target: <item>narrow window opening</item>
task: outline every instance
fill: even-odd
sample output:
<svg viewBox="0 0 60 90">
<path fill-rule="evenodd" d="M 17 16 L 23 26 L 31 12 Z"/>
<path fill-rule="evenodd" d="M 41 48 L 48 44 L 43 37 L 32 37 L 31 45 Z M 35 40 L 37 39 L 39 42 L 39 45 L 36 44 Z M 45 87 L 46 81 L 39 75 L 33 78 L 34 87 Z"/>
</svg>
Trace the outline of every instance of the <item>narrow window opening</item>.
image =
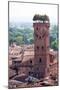
<svg viewBox="0 0 60 90">
<path fill-rule="evenodd" d="M 31 73 L 32 72 L 29 72 L 29 76 Z"/>
<path fill-rule="evenodd" d="M 38 30 L 38 26 L 36 29 Z"/>
<path fill-rule="evenodd" d="M 30 60 L 31 65 L 32 64 L 32 60 Z"/>
<path fill-rule="evenodd" d="M 41 36 L 38 38 L 41 39 Z"/>
<path fill-rule="evenodd" d="M 43 49 L 44 49 L 43 45 L 42 48 Z"/>
<path fill-rule="evenodd" d="M 37 46 L 37 49 L 39 49 L 39 46 Z"/>
<path fill-rule="evenodd" d="M 41 58 L 39 58 L 39 63 L 41 63 Z"/>
</svg>

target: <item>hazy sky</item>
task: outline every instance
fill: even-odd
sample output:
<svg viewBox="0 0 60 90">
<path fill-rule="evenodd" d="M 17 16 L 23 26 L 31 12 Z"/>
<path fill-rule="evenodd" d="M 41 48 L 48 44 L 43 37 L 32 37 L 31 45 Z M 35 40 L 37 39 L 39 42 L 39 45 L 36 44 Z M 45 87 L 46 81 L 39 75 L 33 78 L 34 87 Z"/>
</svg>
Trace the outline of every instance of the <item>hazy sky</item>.
<svg viewBox="0 0 60 90">
<path fill-rule="evenodd" d="M 42 14 L 40 15 L 44 14 L 42 15 L 47 14 L 49 16 L 51 24 L 52 23 L 56 23 L 57 25 L 58 20 L 57 22 L 58 14 L 58 6 L 56 5 L 40 4 L 36 4 L 26 3 L 18 3 L 12 2 L 14 3 L 10 2 L 9 5 L 9 21 L 12 22 L 31 22 L 33 18 L 34 15 L 37 14 Z"/>
</svg>

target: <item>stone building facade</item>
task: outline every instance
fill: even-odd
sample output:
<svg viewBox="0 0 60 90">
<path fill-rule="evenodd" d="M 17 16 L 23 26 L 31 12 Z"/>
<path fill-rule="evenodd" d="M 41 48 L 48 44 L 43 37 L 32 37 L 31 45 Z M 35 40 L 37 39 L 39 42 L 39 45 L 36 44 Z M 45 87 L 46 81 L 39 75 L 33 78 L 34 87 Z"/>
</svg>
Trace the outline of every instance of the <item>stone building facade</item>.
<svg viewBox="0 0 60 90">
<path fill-rule="evenodd" d="M 49 27 L 50 25 L 49 20 L 46 19 L 45 22 L 42 18 L 41 20 L 42 17 L 44 18 L 45 16 L 40 16 L 37 15 L 33 17 L 37 19 L 35 20 L 33 24 L 34 30 L 34 53 L 35 51 L 34 59 L 34 63 L 35 65 L 34 70 L 37 76 L 37 77 L 42 78 L 48 75 L 49 67 L 49 58 L 50 60 L 49 55 Z M 48 17 L 48 16 L 45 17 L 49 18 Z M 38 18 L 36 18 L 36 17 L 37 17 Z M 40 19 L 39 20 L 39 18 L 40 18 Z"/>
</svg>

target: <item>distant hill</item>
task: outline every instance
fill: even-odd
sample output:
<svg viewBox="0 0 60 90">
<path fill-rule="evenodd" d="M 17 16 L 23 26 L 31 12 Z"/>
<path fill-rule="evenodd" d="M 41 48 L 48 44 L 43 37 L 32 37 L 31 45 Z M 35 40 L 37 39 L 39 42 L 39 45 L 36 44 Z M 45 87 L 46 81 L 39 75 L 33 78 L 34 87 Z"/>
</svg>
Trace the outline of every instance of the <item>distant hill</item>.
<svg viewBox="0 0 60 90">
<path fill-rule="evenodd" d="M 18 44 L 32 44 L 33 42 L 33 38 L 34 40 L 33 35 L 34 31 L 31 23 L 18 23 L 16 24 L 17 23 L 9 25 L 9 44 L 12 44 L 10 43 L 16 42 Z"/>
</svg>

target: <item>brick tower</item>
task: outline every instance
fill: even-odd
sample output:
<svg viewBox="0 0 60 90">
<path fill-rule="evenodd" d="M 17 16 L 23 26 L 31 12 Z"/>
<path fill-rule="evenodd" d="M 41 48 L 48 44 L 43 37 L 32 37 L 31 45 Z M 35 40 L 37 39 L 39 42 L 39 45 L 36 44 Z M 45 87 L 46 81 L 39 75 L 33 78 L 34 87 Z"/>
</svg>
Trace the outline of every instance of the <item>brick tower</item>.
<svg viewBox="0 0 60 90">
<path fill-rule="evenodd" d="M 34 48 L 35 52 L 34 61 L 34 76 L 38 78 L 43 78 L 47 76 L 48 76 L 49 70 L 49 27 L 50 25 L 48 16 L 44 15 L 36 15 L 33 17 L 33 21 L 34 33 Z"/>
</svg>

